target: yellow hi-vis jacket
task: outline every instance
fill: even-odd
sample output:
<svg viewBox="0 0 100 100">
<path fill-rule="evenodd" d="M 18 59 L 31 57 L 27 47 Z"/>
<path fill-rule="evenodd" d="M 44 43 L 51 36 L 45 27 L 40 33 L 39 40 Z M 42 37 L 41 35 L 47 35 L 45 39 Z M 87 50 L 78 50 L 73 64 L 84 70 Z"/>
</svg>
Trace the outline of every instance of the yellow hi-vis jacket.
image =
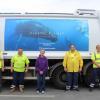
<svg viewBox="0 0 100 100">
<path fill-rule="evenodd" d="M 3 66 L 3 53 L 4 52 L 0 51 L 0 70 Z"/>
<path fill-rule="evenodd" d="M 71 51 L 66 52 L 65 57 L 64 55 L 63 66 L 67 68 L 67 72 L 79 72 L 79 69 L 83 67 L 83 60 L 80 54 L 76 49 L 75 52 L 71 52 Z"/>
<path fill-rule="evenodd" d="M 96 52 L 92 53 L 91 58 L 91 60 L 93 60 L 98 64 L 100 64 L 100 53 L 94 53 Z M 93 68 L 98 68 L 98 66 L 97 66 L 94 64 L 93 63 Z"/>
<path fill-rule="evenodd" d="M 17 53 L 16 55 L 12 57 L 11 62 L 12 63 L 14 64 L 14 71 L 19 72 L 25 72 L 25 65 L 29 64 L 29 61 L 26 55 L 24 54 L 21 55 L 23 56 L 19 56 Z"/>
</svg>

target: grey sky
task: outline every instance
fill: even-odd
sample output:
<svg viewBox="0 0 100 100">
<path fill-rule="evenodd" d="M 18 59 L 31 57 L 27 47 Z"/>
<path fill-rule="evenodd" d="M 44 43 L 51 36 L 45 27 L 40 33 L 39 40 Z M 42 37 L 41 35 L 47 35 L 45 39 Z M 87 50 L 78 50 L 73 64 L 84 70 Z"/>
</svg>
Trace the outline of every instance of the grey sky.
<svg viewBox="0 0 100 100">
<path fill-rule="evenodd" d="M 93 9 L 100 10 L 100 0 L 0 0 L 0 12 L 72 12 L 76 10 L 77 9 Z"/>
</svg>

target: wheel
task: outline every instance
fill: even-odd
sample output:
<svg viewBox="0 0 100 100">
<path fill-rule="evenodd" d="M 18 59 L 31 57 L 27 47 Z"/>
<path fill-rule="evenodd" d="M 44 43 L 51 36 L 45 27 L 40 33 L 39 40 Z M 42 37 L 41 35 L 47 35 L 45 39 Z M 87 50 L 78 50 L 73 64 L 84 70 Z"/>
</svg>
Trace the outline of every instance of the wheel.
<svg viewBox="0 0 100 100">
<path fill-rule="evenodd" d="M 93 71 L 92 63 L 91 62 L 87 64 L 86 67 L 87 67 L 86 72 L 84 78 L 85 76 L 85 82 L 86 86 L 89 86 L 90 85 L 90 81 L 92 78 L 92 69 Z"/>
<path fill-rule="evenodd" d="M 66 79 L 67 75 L 66 77 L 66 72 L 64 72 L 63 66 L 60 66 L 58 67 L 53 71 L 51 79 L 56 88 L 63 89 L 65 89 L 66 83 Z"/>
</svg>

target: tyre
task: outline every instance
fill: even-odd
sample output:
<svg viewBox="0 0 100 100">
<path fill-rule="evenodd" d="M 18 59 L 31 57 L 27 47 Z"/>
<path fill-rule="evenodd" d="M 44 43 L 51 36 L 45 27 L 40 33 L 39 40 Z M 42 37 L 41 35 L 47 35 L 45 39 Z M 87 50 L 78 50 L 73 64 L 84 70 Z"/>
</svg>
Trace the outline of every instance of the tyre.
<svg viewBox="0 0 100 100">
<path fill-rule="evenodd" d="M 92 80 L 92 73 L 93 69 L 92 64 L 91 62 L 87 64 L 86 67 L 87 67 L 84 77 L 86 86 L 89 86 L 90 84 L 90 80 Z"/>
<path fill-rule="evenodd" d="M 58 67 L 54 70 L 52 74 L 51 79 L 56 88 L 63 89 L 65 89 L 66 83 L 66 79 L 67 75 L 66 77 L 66 72 L 64 71 L 63 66 L 60 66 Z"/>
</svg>

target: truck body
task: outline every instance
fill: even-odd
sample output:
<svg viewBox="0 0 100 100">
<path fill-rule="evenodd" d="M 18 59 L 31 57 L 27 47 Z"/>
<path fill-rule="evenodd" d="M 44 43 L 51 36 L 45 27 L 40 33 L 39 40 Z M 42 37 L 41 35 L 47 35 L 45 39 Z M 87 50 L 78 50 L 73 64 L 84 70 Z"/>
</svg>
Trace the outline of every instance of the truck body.
<svg viewBox="0 0 100 100">
<path fill-rule="evenodd" d="M 25 79 L 28 80 L 34 80 L 36 79 L 35 66 L 34 68 L 36 58 L 38 57 L 40 48 L 44 48 L 46 50 L 46 54 L 45 54 L 47 57 L 49 62 L 49 66 L 47 75 L 46 79 L 51 79 L 54 84 L 55 85 L 59 88 L 63 88 L 65 87 L 66 79 L 66 73 L 64 72 L 62 63 L 65 52 L 69 50 L 69 46 L 70 44 L 74 44 L 75 45 L 77 49 L 81 54 L 84 61 L 83 74 L 83 76 L 85 76 L 89 78 L 91 66 L 91 59 L 90 61 L 91 52 L 95 52 L 95 46 L 100 43 L 100 25 L 99 12 L 98 14 L 94 14 L 92 10 L 92 14 L 88 14 L 86 11 L 86 14 L 79 14 L 79 10 L 78 9 L 78 14 L 54 13 L 27 13 L 23 14 L 19 13 L 1 13 L 0 16 L 0 48 L 4 53 L 4 57 L 5 69 L 6 69 L 3 75 L 3 79 L 12 79 L 12 75 L 10 72 L 10 61 L 11 57 L 15 55 L 17 52 L 18 48 L 23 48 L 24 52 L 28 57 L 30 59 L 30 63 L 29 72 L 26 74 Z M 86 77 L 86 81 L 88 80 Z"/>
</svg>

